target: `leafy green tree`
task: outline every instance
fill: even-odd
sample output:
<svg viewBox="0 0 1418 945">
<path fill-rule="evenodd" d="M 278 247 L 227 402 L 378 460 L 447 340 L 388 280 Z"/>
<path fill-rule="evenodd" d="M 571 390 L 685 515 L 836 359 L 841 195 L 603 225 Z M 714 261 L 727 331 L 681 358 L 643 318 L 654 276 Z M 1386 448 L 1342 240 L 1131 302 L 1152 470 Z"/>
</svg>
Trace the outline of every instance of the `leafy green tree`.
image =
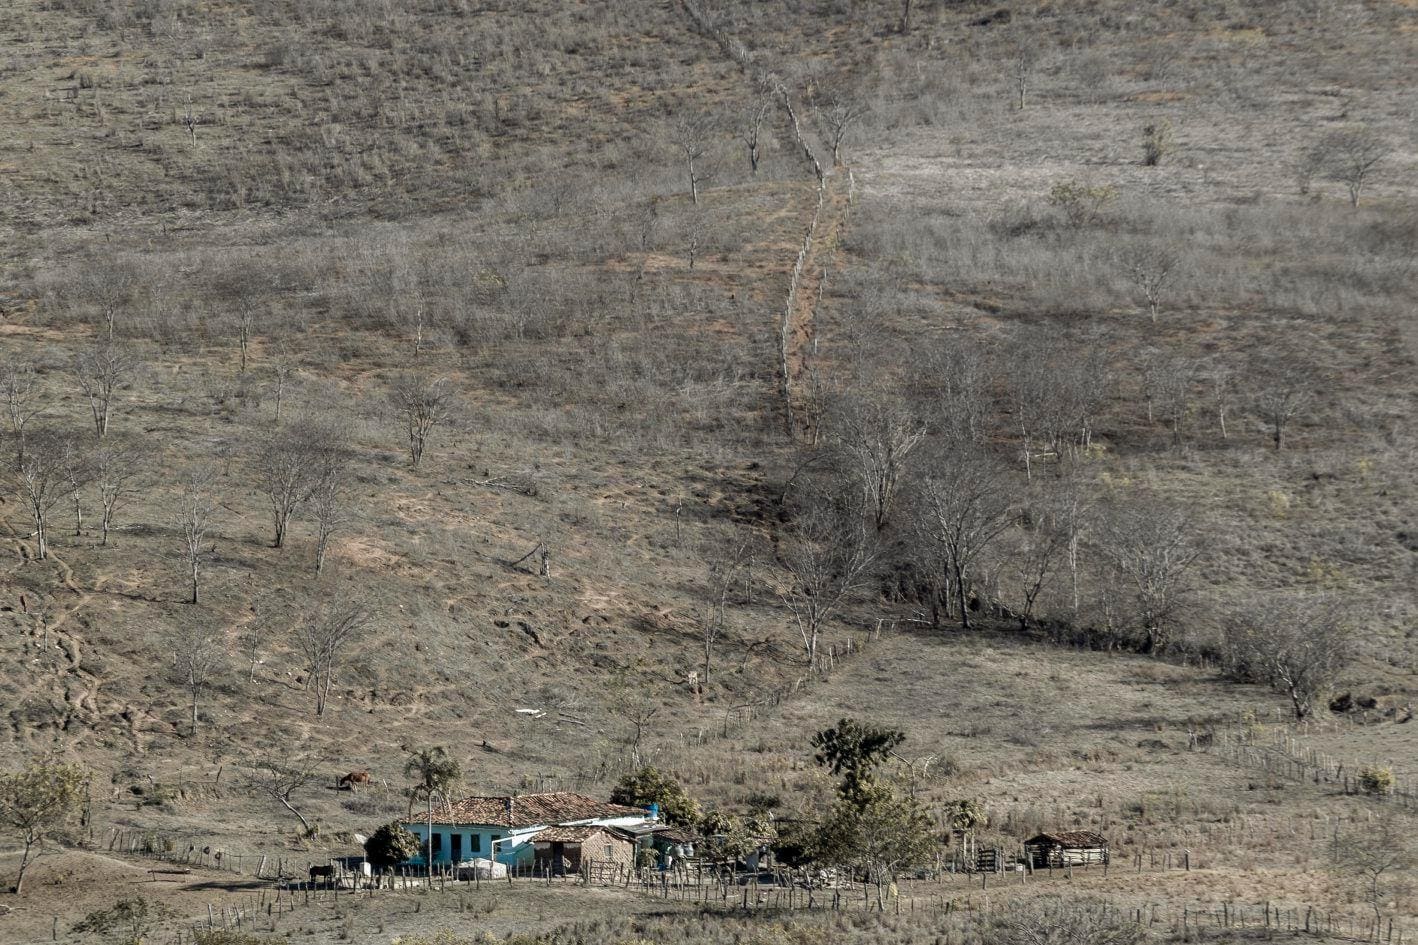
<svg viewBox="0 0 1418 945">
<path fill-rule="evenodd" d="M 435 795 L 448 796 L 460 781 L 462 776 L 460 763 L 450 758 L 444 746 L 431 746 L 412 751 L 404 769 L 404 775 L 416 781 L 409 792 L 409 817 L 412 817 L 413 804 L 419 800 L 428 801 Z"/>
<path fill-rule="evenodd" d="M 816 859 L 851 868 L 865 875 L 876 887 L 878 909 L 885 910 L 887 888 L 902 870 L 928 863 L 938 844 L 929 815 L 912 799 L 899 797 L 887 787 L 873 784 L 865 795 L 841 800 L 820 827 Z"/>
<path fill-rule="evenodd" d="M 667 823 L 687 826 L 696 824 L 699 819 L 699 806 L 677 781 L 652 766 L 646 766 L 623 777 L 611 792 L 610 799 L 612 803 L 636 807 L 647 807 L 652 804 L 658 804 L 662 817 Z"/>
<path fill-rule="evenodd" d="M 731 863 L 746 857 L 756 846 L 756 838 L 750 826 L 740 819 L 720 811 L 710 811 L 705 814 L 699 823 L 699 828 L 706 838 L 711 859 Z"/>
<path fill-rule="evenodd" d="M 117 901 L 111 908 L 93 911 L 73 927 L 75 933 L 94 933 L 104 935 L 114 935 L 114 940 L 122 945 L 141 945 L 163 920 L 172 917 L 173 913 L 162 905 L 139 895 Z"/>
<path fill-rule="evenodd" d="M 365 844 L 366 855 L 375 869 L 384 870 L 409 860 L 419 852 L 419 838 L 403 827 L 401 823 L 395 821 L 377 828 Z"/>
<path fill-rule="evenodd" d="M 26 871 L 45 851 L 46 843 L 76 818 L 80 811 L 88 776 L 85 770 L 77 765 L 36 761 L 17 773 L 0 775 L 0 830 L 17 838 L 22 848 L 21 859 L 12 891 L 18 894 L 22 892 Z"/>
<path fill-rule="evenodd" d="M 904 732 L 863 723 L 851 718 L 843 718 L 836 726 L 819 732 L 812 737 L 811 744 L 817 751 L 814 759 L 832 774 L 842 778 L 837 791 L 843 799 L 863 806 L 872 794 L 875 781 L 875 770 L 905 738 Z"/>
</svg>

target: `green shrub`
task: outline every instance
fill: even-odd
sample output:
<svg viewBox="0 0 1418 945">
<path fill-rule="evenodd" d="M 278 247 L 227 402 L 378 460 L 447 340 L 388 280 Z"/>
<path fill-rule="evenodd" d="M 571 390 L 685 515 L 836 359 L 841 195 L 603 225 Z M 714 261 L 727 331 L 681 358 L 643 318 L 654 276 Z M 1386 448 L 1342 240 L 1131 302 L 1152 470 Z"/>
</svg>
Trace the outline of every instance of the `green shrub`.
<svg viewBox="0 0 1418 945">
<path fill-rule="evenodd" d="M 1049 203 L 1061 212 L 1069 226 L 1080 227 L 1095 223 L 1103 208 L 1117 198 L 1117 189 L 1107 185 L 1091 185 L 1073 181 L 1063 181 L 1054 185 L 1050 192 Z"/>
<path fill-rule="evenodd" d="M 1372 795 L 1387 795 L 1393 792 L 1395 780 L 1392 770 L 1388 767 L 1375 765 L 1365 767 L 1359 772 L 1358 779 L 1359 786 L 1364 793 Z"/>
<path fill-rule="evenodd" d="M 1158 166 L 1174 147 L 1171 121 L 1165 120 L 1145 125 L 1143 129 L 1143 159 L 1142 163 L 1146 166 Z"/>
<path fill-rule="evenodd" d="M 698 804 L 689 796 L 678 782 L 650 765 L 624 776 L 611 793 L 610 800 L 614 803 L 643 808 L 658 803 L 662 817 L 666 822 L 679 825 L 691 825 L 697 822 L 699 815 Z"/>
<path fill-rule="evenodd" d="M 370 837 L 365 844 L 366 854 L 372 866 L 379 870 L 387 869 L 408 860 L 419 852 L 419 838 L 396 821 L 379 827 Z"/>
</svg>

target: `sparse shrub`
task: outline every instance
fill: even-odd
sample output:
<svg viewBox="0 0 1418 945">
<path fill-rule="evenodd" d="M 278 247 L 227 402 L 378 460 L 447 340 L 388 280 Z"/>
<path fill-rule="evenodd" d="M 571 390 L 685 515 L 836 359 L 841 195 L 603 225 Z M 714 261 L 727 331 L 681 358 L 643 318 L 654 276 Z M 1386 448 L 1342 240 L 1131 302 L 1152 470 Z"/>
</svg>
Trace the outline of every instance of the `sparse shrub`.
<svg viewBox="0 0 1418 945">
<path fill-rule="evenodd" d="M 1163 119 L 1162 121 L 1146 124 L 1143 129 L 1143 156 L 1142 163 L 1146 166 L 1157 166 L 1161 164 L 1164 158 L 1174 150 L 1173 131 L 1170 120 Z"/>
<path fill-rule="evenodd" d="M 944 812 L 948 825 L 953 829 L 959 829 L 966 830 L 983 828 L 989 824 L 989 818 L 983 803 L 977 798 L 968 798 L 956 801 L 947 806 Z"/>
<path fill-rule="evenodd" d="M 94 933 L 114 936 L 113 940 L 123 945 L 142 945 L 146 937 L 165 919 L 172 915 L 171 911 L 162 905 L 139 895 L 119 900 L 111 907 L 91 912 L 72 928 L 75 933 Z"/>
<path fill-rule="evenodd" d="M 1361 790 L 1366 794 L 1378 796 L 1386 796 L 1394 792 L 1395 778 L 1391 769 L 1385 766 L 1374 765 L 1365 767 L 1359 771 L 1358 783 Z"/>
<path fill-rule="evenodd" d="M 1093 185 L 1072 181 L 1064 181 L 1054 185 L 1050 192 L 1049 203 L 1061 212 L 1067 224 L 1073 227 L 1083 227 L 1096 222 L 1105 206 L 1116 200 L 1118 193 L 1114 187 L 1107 185 Z"/>
</svg>

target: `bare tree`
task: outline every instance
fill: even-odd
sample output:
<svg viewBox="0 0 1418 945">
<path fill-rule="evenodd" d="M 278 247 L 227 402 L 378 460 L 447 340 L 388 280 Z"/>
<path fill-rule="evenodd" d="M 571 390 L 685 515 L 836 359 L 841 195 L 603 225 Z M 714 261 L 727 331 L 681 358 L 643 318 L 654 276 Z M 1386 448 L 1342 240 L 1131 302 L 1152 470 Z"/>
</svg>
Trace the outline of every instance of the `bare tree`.
<svg viewBox="0 0 1418 945">
<path fill-rule="evenodd" d="M 1162 303 L 1175 281 L 1179 270 L 1179 258 L 1172 250 L 1156 244 L 1145 243 L 1130 246 L 1120 255 L 1120 266 L 1132 285 L 1142 294 L 1151 321 L 1156 325 Z"/>
<path fill-rule="evenodd" d="M 746 109 L 743 116 L 742 138 L 746 148 L 752 177 L 757 175 L 761 157 L 761 145 L 764 126 L 774 107 L 774 101 L 769 91 L 765 88 L 761 93 Z"/>
<path fill-rule="evenodd" d="M 1328 178 L 1344 184 L 1349 194 L 1351 205 L 1356 207 L 1376 165 L 1389 155 L 1391 148 L 1384 138 L 1367 127 L 1358 126 L 1329 133 L 1317 145 L 1311 163 L 1317 162 Z"/>
<path fill-rule="evenodd" d="M 1087 339 L 1076 341 L 1042 329 L 1021 330 L 1010 343 L 1005 367 L 1013 426 L 1019 431 L 1021 452 L 1027 478 L 1032 479 L 1034 457 L 1050 457 L 1058 464 L 1078 448 L 1090 445 L 1094 422 L 1111 381 L 1104 345 Z"/>
<path fill-rule="evenodd" d="M 941 563 L 947 571 L 947 587 L 953 588 L 962 628 L 969 629 L 970 594 L 973 570 L 985 549 L 1008 528 L 1013 518 L 1003 471 L 983 455 L 962 449 L 953 449 L 929 462 L 921 487 L 921 520 L 918 526 L 938 549 Z"/>
<path fill-rule="evenodd" d="M 274 387 L 274 421 L 276 425 L 280 425 L 282 418 L 282 409 L 286 394 L 286 390 L 296 373 L 295 365 L 284 351 L 278 351 L 271 364 Z"/>
<path fill-rule="evenodd" d="M 1250 409 L 1268 428 L 1274 449 L 1278 451 L 1283 448 L 1287 429 L 1293 420 L 1309 408 L 1314 399 L 1314 377 L 1318 369 L 1296 358 L 1275 357 L 1260 363 L 1251 373 Z"/>
<path fill-rule="evenodd" d="M 1217 421 L 1220 435 L 1223 440 L 1229 439 L 1227 419 L 1233 401 L 1235 380 L 1232 372 L 1224 363 L 1213 361 L 1203 369 L 1203 378 L 1209 389 L 1209 400 Z"/>
<path fill-rule="evenodd" d="M 371 622 L 371 615 L 361 605 L 345 603 L 333 606 L 303 622 L 299 631 L 299 643 L 305 659 L 309 680 L 313 684 L 316 700 L 316 716 L 323 716 L 339 663 L 351 646 L 359 639 Z"/>
<path fill-rule="evenodd" d="M 1412 839 L 1411 828 L 1391 812 L 1386 812 L 1366 825 L 1356 825 L 1344 834 L 1334 838 L 1333 863 L 1337 871 L 1351 878 L 1357 884 L 1360 895 L 1373 911 L 1376 925 L 1382 922 L 1384 906 L 1392 906 L 1407 886 L 1405 874 L 1418 866 L 1418 853 Z M 1373 937 L 1379 937 L 1377 927 Z"/>
<path fill-rule="evenodd" d="M 189 603 L 198 604 L 202 566 L 214 553 L 214 548 L 209 541 L 216 505 L 212 486 L 213 476 L 207 471 L 192 471 L 184 477 L 174 516 L 174 522 L 180 537 L 179 553 L 190 588 Z"/>
<path fill-rule="evenodd" d="M 708 151 L 715 129 L 714 122 L 704 117 L 681 115 L 669 124 L 666 131 L 667 137 L 683 162 L 692 202 L 698 205 L 700 186 L 710 179 L 702 163 Z"/>
<path fill-rule="evenodd" d="M 834 508 L 824 504 L 801 513 L 777 549 L 778 560 L 788 575 L 788 586 L 780 595 L 794 618 L 810 669 L 817 669 L 819 662 L 819 641 L 826 624 L 839 610 L 848 597 L 862 586 L 876 557 L 876 549 L 867 533 L 863 519 L 853 510 Z"/>
<path fill-rule="evenodd" d="M 419 373 L 403 375 L 394 382 L 392 393 L 392 400 L 402 417 L 408 437 L 411 465 L 417 468 L 421 462 L 431 430 L 445 419 L 451 406 L 451 397 L 445 380 Z"/>
<path fill-rule="evenodd" d="M 143 279 L 139 269 L 130 260 L 121 258 L 97 264 L 87 263 L 76 273 L 77 292 L 97 309 L 103 328 L 105 342 L 111 346 L 115 341 L 115 329 L 119 314 L 133 305 L 138 298 L 143 284 Z"/>
<path fill-rule="evenodd" d="M 816 104 L 816 113 L 824 129 L 825 135 L 831 146 L 834 167 L 842 165 L 842 150 L 846 138 L 853 128 L 869 111 L 868 107 L 852 93 L 838 89 L 825 92 Z"/>
<path fill-rule="evenodd" d="M 706 578 L 707 599 L 696 620 L 703 652 L 702 673 L 697 686 L 701 696 L 710 684 L 714 650 L 727 625 L 727 608 L 730 595 L 740 579 L 751 571 L 753 563 L 753 550 L 748 540 L 736 540 L 708 554 L 708 566 Z"/>
<path fill-rule="evenodd" d="M 97 488 L 100 508 L 100 544 L 106 546 L 118 510 L 125 500 L 138 492 L 144 463 L 144 454 L 137 446 L 125 445 L 104 445 L 95 450 L 91 458 L 94 484 Z"/>
<path fill-rule="evenodd" d="M 36 540 L 36 558 L 48 558 L 51 512 L 73 492 L 74 482 L 70 475 L 74 457 L 77 451 L 73 438 L 61 432 L 40 430 L 31 435 L 21 460 L 13 465 L 5 477 L 6 490 L 18 497 L 28 513 L 35 530 L 33 536 Z"/>
<path fill-rule="evenodd" d="M 296 817 L 307 835 L 314 834 L 315 828 L 296 806 L 296 792 L 307 786 L 315 779 L 319 763 L 315 756 L 302 751 L 294 754 L 284 754 L 279 758 L 264 758 L 255 761 L 246 773 L 247 782 L 256 792 L 274 800 Z"/>
<path fill-rule="evenodd" d="M 43 401 L 39 394 L 34 363 L 27 361 L 9 364 L 0 374 L 0 395 L 10 431 L 16 442 L 16 458 L 19 463 L 24 461 L 26 426 L 43 412 Z"/>
<path fill-rule="evenodd" d="M 1192 541 L 1193 528 L 1189 516 L 1183 511 L 1160 503 L 1135 502 L 1114 504 L 1101 516 L 1098 529 L 1100 549 L 1129 591 L 1143 635 L 1141 652 L 1161 652 L 1171 644 L 1171 620 L 1180 599 L 1187 589 L 1188 572 L 1200 553 Z"/>
<path fill-rule="evenodd" d="M 225 667 L 227 653 L 225 641 L 221 635 L 199 624 L 195 624 L 184 632 L 176 642 L 173 652 L 174 662 L 174 675 L 190 696 L 190 734 L 195 736 L 197 728 L 199 699 Z"/>
<path fill-rule="evenodd" d="M 939 348 L 928 352 L 924 361 L 923 375 L 915 385 L 928 392 L 935 410 L 931 418 L 933 427 L 946 441 L 962 444 L 977 444 L 986 434 L 989 425 L 991 406 L 988 388 L 993 365 L 989 363 L 981 344 L 972 339 L 952 338 Z"/>
<path fill-rule="evenodd" d="M 848 464 L 862 491 L 866 509 L 878 532 L 887 526 L 895 498 L 911 454 L 925 438 L 925 426 L 906 405 L 891 398 L 857 394 L 844 397 L 834 412 L 834 438 L 848 460 Z"/>
<path fill-rule="evenodd" d="M 1303 721 L 1329 692 L 1354 655 L 1352 627 L 1344 617 L 1338 601 L 1317 593 L 1293 593 L 1260 602 L 1247 612 L 1233 616 L 1225 625 L 1225 637 L 1233 669 L 1248 679 L 1267 684 L 1287 695 L 1297 721 Z"/>
<path fill-rule="evenodd" d="M 1179 448 L 1184 444 L 1186 420 L 1190 417 L 1195 397 L 1195 388 L 1200 368 L 1199 363 L 1192 359 L 1153 349 L 1145 353 L 1141 363 L 1143 387 L 1149 423 L 1159 418 L 1169 427 L 1174 446 Z"/>
<path fill-rule="evenodd" d="M 653 720 L 659 714 L 660 706 L 653 702 L 646 690 L 623 673 L 618 673 L 609 686 L 609 712 L 627 724 L 624 740 L 632 770 L 639 770 L 644 762 L 643 749 L 645 737 Z"/>
<path fill-rule="evenodd" d="M 1017 581 L 1017 585 L 1023 604 L 1017 611 L 1020 629 L 1027 630 L 1033 617 L 1038 599 L 1053 576 L 1068 545 L 1070 535 L 1067 529 L 1058 527 L 1053 515 L 1052 498 L 1051 494 L 1038 506 L 1026 510 L 1005 560 Z"/>
<path fill-rule="evenodd" d="M 101 438 L 107 435 L 117 392 L 126 385 L 135 367 L 134 360 L 119 346 L 109 342 L 94 347 L 77 356 L 74 363 L 76 377 L 89 403 L 97 436 Z"/>
<path fill-rule="evenodd" d="M 282 548 L 291 520 L 300 507 L 310 499 L 326 470 L 329 456 L 334 449 L 333 434 L 321 424 L 306 422 L 265 434 L 254 446 L 258 485 L 271 507 L 273 528 L 272 547 Z"/>
<path fill-rule="evenodd" d="M 1016 108 L 1021 111 L 1025 109 L 1031 81 L 1038 59 L 1038 52 L 1032 41 L 1021 34 L 1016 36 L 1008 51 L 1008 61 L 1011 79 L 1016 91 Z"/>
<path fill-rule="evenodd" d="M 1051 531 L 1059 535 L 1062 541 L 1065 558 L 1070 573 L 1071 611 L 1076 617 L 1081 606 L 1080 567 L 1082 538 L 1094 510 L 1083 476 L 1075 471 L 1050 481 L 1044 505 L 1046 520 Z"/>
<path fill-rule="evenodd" d="M 74 537 L 80 537 L 83 533 L 83 489 L 92 481 L 94 470 L 92 459 L 86 450 L 79 448 L 76 443 L 75 448 L 70 452 L 66 472 L 70 484 L 69 497 L 74 511 Z"/>
<path fill-rule="evenodd" d="M 233 315 L 239 354 L 239 371 L 244 374 L 247 370 L 250 345 L 259 326 L 263 310 L 263 298 L 270 289 L 269 281 L 270 275 L 253 258 L 239 262 L 216 278 L 214 288 L 219 295 L 229 298 L 234 309 Z"/>
<path fill-rule="evenodd" d="M 345 494 L 348 482 L 348 474 L 343 452 L 333 450 L 327 453 L 312 490 L 310 501 L 311 511 L 316 529 L 316 543 L 314 559 L 314 570 L 317 575 L 322 573 L 332 536 L 349 520 L 345 505 Z"/>
<path fill-rule="evenodd" d="M 260 616 L 255 616 L 242 627 L 237 636 L 236 641 L 239 653 L 248 663 L 248 682 L 254 682 L 256 670 L 265 653 L 272 630 L 272 625 L 269 620 Z"/>
</svg>

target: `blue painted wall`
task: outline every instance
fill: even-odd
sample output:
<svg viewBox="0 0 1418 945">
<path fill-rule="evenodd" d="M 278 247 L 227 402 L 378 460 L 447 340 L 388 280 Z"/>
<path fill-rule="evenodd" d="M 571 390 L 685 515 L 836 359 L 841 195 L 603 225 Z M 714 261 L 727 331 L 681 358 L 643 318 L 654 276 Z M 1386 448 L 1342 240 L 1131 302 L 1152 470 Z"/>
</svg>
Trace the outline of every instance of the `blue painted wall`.
<svg viewBox="0 0 1418 945">
<path fill-rule="evenodd" d="M 454 834 L 461 838 L 460 861 L 476 858 L 491 859 L 494 841 L 498 841 L 496 861 L 511 865 L 531 861 L 534 854 L 533 846 L 527 841 L 536 831 L 527 829 L 519 833 L 496 827 L 460 825 L 456 827 L 434 823 L 434 863 L 453 863 Z M 408 862 L 423 866 L 427 845 L 428 824 L 408 823 L 406 828 L 419 838 L 420 854 Z"/>
</svg>

